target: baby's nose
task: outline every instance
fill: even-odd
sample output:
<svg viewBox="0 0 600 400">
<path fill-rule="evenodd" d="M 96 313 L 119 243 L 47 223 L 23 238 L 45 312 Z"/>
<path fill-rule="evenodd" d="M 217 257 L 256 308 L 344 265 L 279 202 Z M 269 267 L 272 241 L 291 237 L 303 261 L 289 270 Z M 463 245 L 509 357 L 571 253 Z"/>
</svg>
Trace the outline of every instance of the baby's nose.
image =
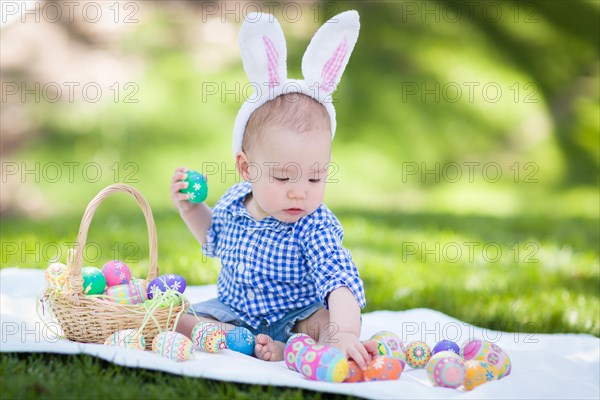
<svg viewBox="0 0 600 400">
<path fill-rule="evenodd" d="M 291 199 L 302 199 L 306 198 L 306 191 L 303 186 L 304 185 L 295 184 L 297 185 L 293 185 L 293 187 L 289 189 L 288 193 L 288 197 Z"/>
</svg>

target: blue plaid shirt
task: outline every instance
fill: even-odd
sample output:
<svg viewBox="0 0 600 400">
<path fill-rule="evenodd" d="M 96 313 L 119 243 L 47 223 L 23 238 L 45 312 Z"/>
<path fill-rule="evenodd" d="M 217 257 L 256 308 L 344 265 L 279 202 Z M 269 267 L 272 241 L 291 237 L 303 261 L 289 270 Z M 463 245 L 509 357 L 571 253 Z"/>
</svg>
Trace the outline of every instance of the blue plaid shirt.
<svg viewBox="0 0 600 400">
<path fill-rule="evenodd" d="M 207 233 L 207 241 L 203 246 L 204 255 L 220 258 L 222 266 L 218 279 L 218 299 L 236 311 L 242 321 L 257 328 L 264 319 L 268 324 L 278 321 L 291 310 L 320 302 L 327 308 L 326 300 L 329 293 L 340 287 L 348 287 L 362 308 L 366 304 L 362 280 L 348 250 L 342 247 L 343 229 L 335 216 L 325 205 L 321 205 L 316 211 L 294 223 L 281 222 L 271 216 L 257 222 L 244 207 L 244 199 L 251 191 L 251 183 L 243 182 L 231 187 L 214 206 L 212 224 Z"/>
</svg>

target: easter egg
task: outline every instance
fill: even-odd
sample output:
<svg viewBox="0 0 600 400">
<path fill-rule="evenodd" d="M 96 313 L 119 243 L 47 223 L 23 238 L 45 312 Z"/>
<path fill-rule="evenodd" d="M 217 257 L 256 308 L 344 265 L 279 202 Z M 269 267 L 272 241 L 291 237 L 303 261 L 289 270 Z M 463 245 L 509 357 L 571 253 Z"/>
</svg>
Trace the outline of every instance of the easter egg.
<svg viewBox="0 0 600 400">
<path fill-rule="evenodd" d="M 286 343 L 284 350 L 284 360 L 287 367 L 292 370 L 298 371 L 296 364 L 297 355 L 301 349 L 309 345 L 314 345 L 317 343 L 308 335 L 300 333 L 296 333 L 289 338 Z"/>
<path fill-rule="evenodd" d="M 415 341 L 408 344 L 405 352 L 406 358 L 406 362 L 413 368 L 421 368 L 425 367 L 431 355 L 431 351 L 427 343 L 420 341 Z"/>
<path fill-rule="evenodd" d="M 186 286 L 186 280 L 182 277 L 178 275 L 174 274 L 165 274 L 167 275 L 162 275 L 154 279 L 149 283 L 147 291 L 147 295 L 148 299 L 152 299 L 156 293 L 164 293 L 168 289 L 176 290 L 181 293 L 185 292 Z"/>
<path fill-rule="evenodd" d="M 185 336 L 177 332 L 169 331 L 158 333 L 152 343 L 152 351 L 165 357 L 175 361 L 183 361 L 189 359 L 193 353 L 193 344 L 191 340 Z"/>
<path fill-rule="evenodd" d="M 497 379 L 498 375 L 498 371 L 496 367 L 484 361 L 476 360 L 470 360 L 465 362 L 465 378 L 463 384 L 468 391 L 480 385 Z"/>
<path fill-rule="evenodd" d="M 432 356 L 439 352 L 446 351 L 451 351 L 457 354 L 458 355 L 460 355 L 460 348 L 455 342 L 447 340 L 442 340 L 435 345 L 431 352 Z"/>
<path fill-rule="evenodd" d="M 510 374 L 511 370 L 511 363 L 507 353 L 499 346 L 488 341 L 479 339 L 469 339 L 464 344 L 460 352 L 461 355 L 465 361 L 474 360 L 478 360 L 487 362 L 494 366 L 498 371 L 498 380 Z"/>
<path fill-rule="evenodd" d="M 462 385 L 465 377 L 465 366 L 463 360 L 457 354 L 452 351 L 440 351 L 431 357 L 427 365 L 427 375 L 434 386 L 457 388 Z"/>
<path fill-rule="evenodd" d="M 107 338 L 104 343 L 106 345 L 140 350 L 144 350 L 146 345 L 145 340 L 143 336 L 139 331 L 132 329 L 127 329 L 125 330 L 117 331 Z"/>
<path fill-rule="evenodd" d="M 347 376 L 344 380 L 343 382 L 346 383 L 364 382 L 364 375 L 362 370 L 355 361 L 349 359 L 348 364 L 348 372 Z"/>
<path fill-rule="evenodd" d="M 217 323 L 211 322 L 199 322 L 193 327 L 191 335 L 192 341 L 194 345 L 204 352 L 215 353 L 226 347 L 226 336 Z"/>
<path fill-rule="evenodd" d="M 106 279 L 101 270 L 95 267 L 88 266 L 83 268 L 81 272 L 83 277 L 83 290 L 85 294 L 91 295 L 96 294 L 100 294 L 104 292 L 106 285 Z"/>
<path fill-rule="evenodd" d="M 244 354 L 251 355 L 254 353 L 255 341 L 254 335 L 247 329 L 243 327 L 236 327 L 226 333 L 226 347 L 231 350 L 239 352 Z"/>
<path fill-rule="evenodd" d="M 145 281 L 143 280 L 135 280 L 135 281 L 125 284 L 108 287 L 105 291 L 108 300 L 121 304 L 137 304 L 142 303 L 147 300 L 147 295 Z"/>
<path fill-rule="evenodd" d="M 129 283 L 131 279 L 131 273 L 129 268 L 126 264 L 122 262 L 117 260 L 113 260 L 106 263 L 102 268 L 102 272 L 106 279 L 107 286 L 111 287 L 112 286 L 120 285 Z"/>
<path fill-rule="evenodd" d="M 67 271 L 66 265 L 59 262 L 51 263 L 47 268 L 45 272 L 45 278 L 47 283 L 49 287 L 62 290 L 66 288 L 68 276 Z"/>
<path fill-rule="evenodd" d="M 348 376 L 348 361 L 342 352 L 338 349 L 329 346 L 316 344 L 318 345 L 309 345 L 302 348 L 298 354 L 296 364 L 300 373 L 301 373 L 307 378 L 311 380 L 331 382 L 341 382 Z"/>
<path fill-rule="evenodd" d="M 371 339 L 380 341 L 384 343 L 389 348 L 391 352 L 391 356 L 398 358 L 404 358 L 404 346 L 399 337 L 399 336 L 392 332 L 386 331 L 380 331 L 371 336 Z"/>
<path fill-rule="evenodd" d="M 196 171 L 189 170 L 187 173 L 187 177 L 184 181 L 188 183 L 188 187 L 180 190 L 181 193 L 189 194 L 188 200 L 193 203 L 200 203 L 206 200 L 208 192 L 208 188 L 207 183 L 203 175 Z"/>
<path fill-rule="evenodd" d="M 364 381 L 372 381 L 395 380 L 399 378 L 403 370 L 402 364 L 398 358 L 387 356 L 376 356 L 369 364 L 364 372 Z"/>
</svg>

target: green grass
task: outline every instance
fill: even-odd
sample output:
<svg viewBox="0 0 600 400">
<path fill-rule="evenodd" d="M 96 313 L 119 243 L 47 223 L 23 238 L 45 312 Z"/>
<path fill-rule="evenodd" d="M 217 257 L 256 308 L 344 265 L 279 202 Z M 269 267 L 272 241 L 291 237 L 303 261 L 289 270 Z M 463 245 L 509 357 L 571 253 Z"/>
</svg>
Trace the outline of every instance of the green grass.
<svg viewBox="0 0 600 400">
<path fill-rule="evenodd" d="M 319 393 L 297 389 L 236 384 L 186 377 L 140 369 L 129 369 L 106 362 L 88 355 L 68 356 L 43 354 L 28 355 L 24 354 L 3 354 L 0 360 L 1 369 L 0 390 L 3 399 L 79 399 L 83 398 L 104 399 L 151 399 L 155 398 L 166 399 L 186 398 L 207 399 L 291 399 L 344 399 L 350 397 Z"/>
</svg>

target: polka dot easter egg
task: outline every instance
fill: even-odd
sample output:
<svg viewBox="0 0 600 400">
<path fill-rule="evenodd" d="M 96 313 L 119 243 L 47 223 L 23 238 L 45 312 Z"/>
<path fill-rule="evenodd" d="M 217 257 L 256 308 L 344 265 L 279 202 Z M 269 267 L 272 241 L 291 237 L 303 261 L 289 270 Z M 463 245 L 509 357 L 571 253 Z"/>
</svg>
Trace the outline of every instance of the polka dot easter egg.
<svg viewBox="0 0 600 400">
<path fill-rule="evenodd" d="M 398 358 L 404 358 L 404 346 L 399 337 L 399 336 L 392 332 L 386 331 L 380 331 L 371 336 L 371 339 L 380 341 L 384 343 L 389 348 L 391 352 L 391 356 Z"/>
<path fill-rule="evenodd" d="M 85 294 L 90 295 L 100 294 L 104 292 L 106 285 L 106 279 L 101 270 L 95 267 L 88 266 L 83 268 L 81 272 L 83 279 L 83 290 Z"/>
<path fill-rule="evenodd" d="M 164 293 L 168 289 L 172 289 L 177 291 L 183 294 L 186 288 L 186 280 L 182 277 L 178 275 L 174 274 L 169 274 L 165 275 L 162 275 L 154 279 L 148 284 L 147 295 L 148 299 L 152 299 L 156 293 Z"/>
<path fill-rule="evenodd" d="M 206 200 L 208 192 L 208 188 L 207 183 L 203 175 L 196 171 L 189 170 L 187 173 L 187 177 L 184 181 L 188 183 L 187 188 L 181 189 L 180 192 L 183 193 L 188 194 L 188 200 L 193 203 L 197 204 L 202 202 Z"/>
<path fill-rule="evenodd" d="M 348 364 L 348 372 L 347 376 L 344 380 L 343 382 L 346 383 L 350 383 L 363 382 L 364 380 L 364 374 L 362 370 L 355 361 L 349 359 Z"/>
<path fill-rule="evenodd" d="M 420 341 L 414 341 L 407 345 L 405 354 L 406 356 L 406 362 L 413 368 L 421 368 L 425 367 L 431 356 L 431 351 L 427 343 Z"/>
<path fill-rule="evenodd" d="M 487 362 L 494 366 L 498 371 L 498 380 L 510 374 L 511 370 L 511 363 L 507 353 L 499 346 L 484 340 L 478 339 L 471 339 L 465 342 L 460 352 L 465 361 L 474 360 L 478 360 Z"/>
<path fill-rule="evenodd" d="M 297 355 L 301 349 L 309 345 L 315 345 L 316 343 L 311 337 L 305 334 L 300 333 L 296 333 L 290 337 L 286 343 L 284 350 L 284 358 L 286 366 L 291 370 L 298 371 L 296 364 Z"/>
<path fill-rule="evenodd" d="M 147 300 L 146 286 L 141 279 L 125 284 L 108 287 L 105 292 L 108 300 L 121 304 L 128 304 L 133 305 L 142 303 Z"/>
<path fill-rule="evenodd" d="M 297 365 L 299 372 L 309 379 L 319 381 L 334 382 L 338 383 L 343 381 L 348 375 L 348 361 L 342 352 L 335 348 L 323 345 L 308 345 L 300 350 L 297 356 Z"/>
<path fill-rule="evenodd" d="M 55 289 L 62 290 L 67 287 L 67 281 L 68 277 L 66 265 L 59 262 L 51 263 L 47 268 L 45 272 L 45 278 L 48 286 Z"/>
<path fill-rule="evenodd" d="M 109 287 L 119 285 L 126 284 L 130 282 L 131 278 L 131 273 L 129 268 L 126 264 L 122 262 L 117 260 L 113 260 L 106 263 L 102 268 L 102 272 L 106 279 L 107 284 Z"/>
<path fill-rule="evenodd" d="M 432 350 L 432 355 L 434 355 L 439 352 L 446 351 L 451 351 L 458 355 L 460 355 L 460 348 L 455 342 L 447 340 L 442 340 L 436 344 Z"/>
<path fill-rule="evenodd" d="M 498 370 L 492 365 L 487 362 L 476 360 L 465 361 L 465 379 L 463 383 L 464 387 L 469 391 L 483 384 L 497 379 L 498 375 Z"/>
<path fill-rule="evenodd" d="M 209 322 L 199 322 L 193 327 L 191 335 L 192 341 L 194 345 L 204 352 L 215 353 L 226 347 L 226 336 L 217 323 Z"/>
<path fill-rule="evenodd" d="M 369 364 L 367 368 L 364 372 L 364 381 L 372 381 L 395 380 L 400 378 L 403 368 L 400 359 L 389 356 L 377 356 Z"/>
<path fill-rule="evenodd" d="M 254 354 L 255 338 L 253 334 L 247 329 L 243 327 L 236 327 L 226 333 L 226 347 L 231 350 L 242 353 L 248 355 Z"/>
<path fill-rule="evenodd" d="M 457 354 L 452 351 L 441 351 L 431 357 L 427 365 L 427 375 L 434 386 L 457 388 L 462 385 L 465 377 L 465 366 L 463 360 Z"/>
<path fill-rule="evenodd" d="M 169 359 L 180 362 L 189 359 L 193 353 L 193 342 L 185 336 L 179 333 L 170 331 L 159 333 L 154 339 L 152 343 L 152 351 Z"/>
<path fill-rule="evenodd" d="M 145 350 L 146 342 L 143 336 L 139 331 L 132 329 L 127 329 L 125 330 L 117 331 L 106 339 L 104 343 L 106 345 L 139 350 Z"/>
</svg>

